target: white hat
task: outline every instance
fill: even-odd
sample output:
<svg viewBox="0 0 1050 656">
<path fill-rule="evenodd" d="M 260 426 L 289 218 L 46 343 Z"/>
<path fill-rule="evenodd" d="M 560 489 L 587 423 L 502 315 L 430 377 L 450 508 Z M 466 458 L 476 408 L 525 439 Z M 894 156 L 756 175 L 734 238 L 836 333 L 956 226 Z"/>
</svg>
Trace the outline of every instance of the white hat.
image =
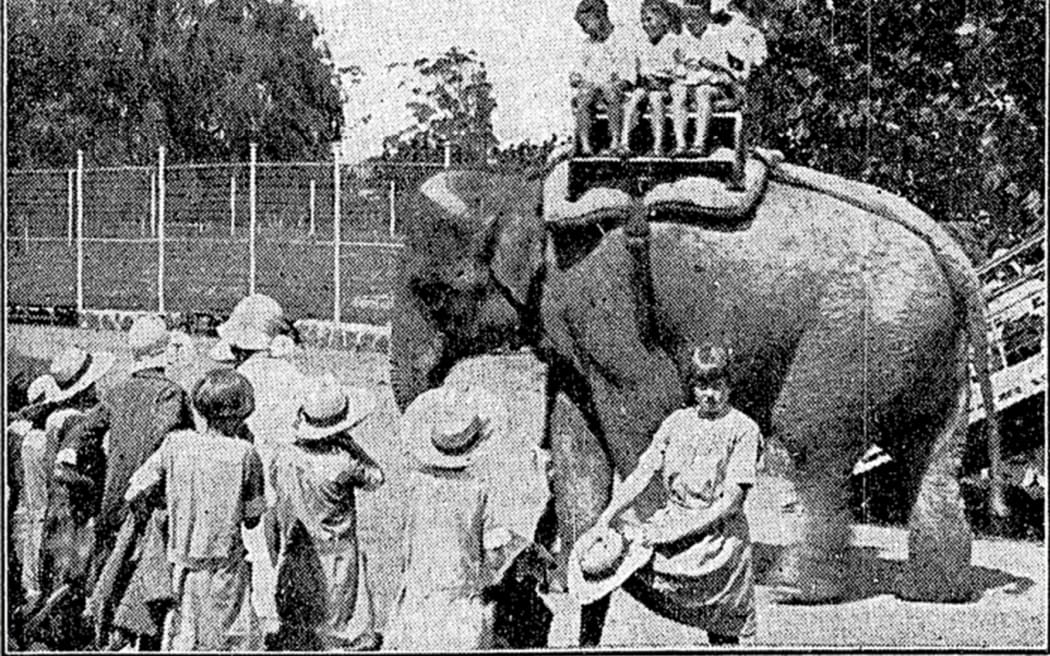
<svg viewBox="0 0 1050 656">
<path fill-rule="evenodd" d="M 416 442 L 411 447 L 411 454 L 416 461 L 423 465 L 440 469 L 464 469 L 473 462 L 478 446 L 491 439 L 500 437 L 507 431 L 509 418 L 506 406 L 494 395 L 482 387 L 472 384 L 463 387 L 447 385 L 438 390 L 437 406 L 429 420 L 428 429 L 408 437 Z"/>
<path fill-rule="evenodd" d="M 272 298 L 263 294 L 252 294 L 241 300 L 235 307 L 229 319 L 217 328 L 221 342 L 212 350 L 220 359 L 231 346 L 250 351 L 260 351 L 269 349 L 273 340 L 285 326 L 282 307 Z"/>
<path fill-rule="evenodd" d="M 137 371 L 150 368 L 165 367 L 168 363 L 167 351 L 171 340 L 171 336 L 163 320 L 155 315 L 145 315 L 135 319 L 128 333 L 127 340 L 134 359 L 131 371 Z"/>
<path fill-rule="evenodd" d="M 639 569 L 649 562 L 654 552 L 652 547 L 643 544 L 638 540 L 628 540 L 617 530 L 608 527 L 600 533 L 598 540 L 584 553 L 580 553 L 579 542 L 574 545 L 568 561 L 568 581 L 570 593 L 576 601 L 582 605 L 587 605 L 606 596 L 619 587 Z"/>
<path fill-rule="evenodd" d="M 76 346 L 71 346 L 54 357 L 50 366 L 50 374 L 56 384 L 57 388 L 47 400 L 55 402 L 60 402 L 75 396 L 88 388 L 108 372 L 114 362 L 113 354 L 106 352 L 90 353 Z"/>
<path fill-rule="evenodd" d="M 339 386 L 333 378 L 323 378 L 312 382 L 303 402 L 298 411 L 298 415 L 295 423 L 296 439 L 300 441 L 311 441 L 320 440 L 352 428 L 368 417 L 374 410 L 377 404 L 377 399 L 370 391 L 359 388 L 347 388 Z"/>
<path fill-rule="evenodd" d="M 58 387 L 53 377 L 47 373 L 38 377 L 32 381 L 27 389 L 26 397 L 29 404 L 33 404 L 53 398 L 55 394 L 59 392 Z"/>
</svg>

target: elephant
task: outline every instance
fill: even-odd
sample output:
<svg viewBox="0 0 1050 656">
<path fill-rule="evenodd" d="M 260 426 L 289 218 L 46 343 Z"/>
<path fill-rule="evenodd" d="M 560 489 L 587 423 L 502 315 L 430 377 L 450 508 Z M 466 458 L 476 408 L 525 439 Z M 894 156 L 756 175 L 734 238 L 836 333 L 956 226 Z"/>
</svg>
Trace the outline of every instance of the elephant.
<svg viewBox="0 0 1050 656">
<path fill-rule="evenodd" d="M 553 506 L 563 558 L 576 538 L 591 527 L 609 500 L 614 476 L 630 473 L 662 420 L 686 403 L 685 366 L 695 345 L 716 340 L 731 347 L 730 380 L 733 402 L 791 457 L 784 473 L 795 484 L 802 539 L 785 549 L 775 573 L 787 592 L 781 601 L 813 604 L 845 598 L 850 582 L 847 486 L 851 467 L 873 442 L 909 468 L 909 560 L 896 594 L 910 600 L 961 602 L 975 598 L 970 565 L 972 533 L 966 519 L 957 476 L 966 433 L 971 358 L 985 407 L 993 408 L 987 358 L 986 309 L 974 268 L 955 242 L 928 216 L 902 198 L 862 183 L 783 163 L 772 167 L 763 198 L 746 221 L 736 225 L 703 224 L 672 213 L 652 223 L 649 244 L 653 322 L 659 337 L 653 347 L 635 319 L 632 258 L 622 225 L 598 230 L 569 258 L 559 257 L 545 222 L 543 175 L 446 170 L 425 181 L 407 219 L 405 244 L 396 273 L 390 349 L 392 390 L 401 409 L 420 393 L 437 385 L 457 360 L 503 347 L 530 347 L 548 367 L 546 446 L 551 450 Z M 598 644 L 609 597 L 582 609 L 580 643 Z M 994 412 L 987 423 L 987 445 L 996 481 L 999 441 Z M 995 509 L 1004 513 L 996 483 Z"/>
</svg>

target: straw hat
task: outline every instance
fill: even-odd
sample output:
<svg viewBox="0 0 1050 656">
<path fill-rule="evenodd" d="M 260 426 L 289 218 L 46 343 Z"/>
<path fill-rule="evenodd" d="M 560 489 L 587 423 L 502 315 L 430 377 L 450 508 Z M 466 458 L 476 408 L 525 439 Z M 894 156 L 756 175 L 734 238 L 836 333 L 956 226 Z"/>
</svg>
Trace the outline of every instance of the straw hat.
<svg viewBox="0 0 1050 656">
<path fill-rule="evenodd" d="M 168 348 L 171 342 L 171 336 L 164 322 L 160 317 L 153 315 L 146 315 L 136 318 L 128 332 L 127 341 L 134 360 L 132 367 L 133 372 L 145 369 L 163 367 L 168 365 Z"/>
<path fill-rule="evenodd" d="M 113 353 L 103 352 L 90 353 L 76 346 L 71 346 L 54 357 L 50 366 L 50 374 L 56 385 L 57 389 L 52 390 L 52 395 L 46 400 L 60 402 L 71 398 L 87 389 L 107 373 L 114 363 Z"/>
<path fill-rule="evenodd" d="M 326 378 L 313 382 L 299 410 L 295 424 L 297 441 L 318 441 L 352 428 L 368 417 L 374 410 L 377 404 L 377 398 L 366 389 L 342 387 L 332 378 Z"/>
<path fill-rule="evenodd" d="M 643 544 L 638 540 L 629 540 L 621 533 L 610 527 L 595 530 L 600 531 L 598 539 L 582 554 L 577 541 L 569 557 L 568 574 L 569 591 L 579 604 L 586 605 L 606 596 L 619 587 L 639 569 L 649 562 L 654 553 L 652 547 Z"/>
<path fill-rule="evenodd" d="M 464 387 L 447 386 L 441 389 L 428 431 L 421 431 L 410 438 L 417 442 L 412 449 L 412 455 L 420 464 L 440 469 L 464 469 L 472 463 L 481 444 L 504 433 L 507 429 L 508 413 L 504 404 L 490 392 L 476 385 Z"/>
</svg>

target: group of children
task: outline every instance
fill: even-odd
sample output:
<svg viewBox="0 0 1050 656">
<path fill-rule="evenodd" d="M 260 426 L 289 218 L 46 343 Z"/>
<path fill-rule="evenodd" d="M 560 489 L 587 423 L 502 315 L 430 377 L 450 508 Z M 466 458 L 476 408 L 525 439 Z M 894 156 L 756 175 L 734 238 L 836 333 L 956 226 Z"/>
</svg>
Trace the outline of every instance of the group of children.
<svg viewBox="0 0 1050 656">
<path fill-rule="evenodd" d="M 19 614 L 16 648 L 244 651 L 263 650 L 347 651 L 377 649 L 384 640 L 376 630 L 364 552 L 360 549 L 355 494 L 383 486 L 386 474 L 359 444 L 359 425 L 373 412 L 377 399 L 367 390 L 340 386 L 332 376 L 314 379 L 302 375 L 292 360 L 294 329 L 274 299 L 255 293 L 237 304 L 208 357 L 220 361 L 200 377 L 189 394 L 168 376 L 173 336 L 158 316 L 138 318 L 128 334 L 133 361 L 130 377 L 100 394 L 95 384 L 114 364 L 114 356 L 73 347 L 58 355 L 30 391 L 31 403 L 8 428 L 9 445 L 17 450 L 19 475 L 13 500 L 25 516 L 42 515 L 42 532 L 21 531 L 15 553 L 33 570 L 16 583 L 27 595 Z M 483 450 L 507 433 L 509 416 L 500 398 L 473 383 L 449 384 L 421 396 L 406 414 L 399 433 L 413 468 L 402 559 L 402 583 L 384 635 L 388 647 L 405 650 L 539 646 L 546 641 L 546 629 L 529 626 L 529 617 L 507 622 L 529 604 L 550 616 L 535 593 L 551 560 L 495 498 L 499 482 L 485 472 Z"/>
<path fill-rule="evenodd" d="M 684 7 L 667 0 L 643 0 L 639 11 L 644 38 L 637 38 L 632 30 L 613 24 L 605 0 L 581 0 L 574 16 L 585 34 L 577 66 L 570 74 L 570 84 L 575 90 L 573 99 L 578 153 L 586 157 L 595 154 L 592 126 L 599 103 L 606 110 L 609 126 L 608 154 L 629 155 L 630 136 L 639 121 L 642 104 L 648 102 L 652 135 L 652 156 L 665 156 L 665 111 L 669 99 L 675 143 L 672 155 L 704 155 L 712 112 L 717 102 L 740 103 L 744 83 L 754 68 L 761 65 L 767 56 L 765 38 L 742 14 L 729 8 L 728 0 L 698 0 L 685 0 Z M 690 96 L 695 104 L 696 123 L 692 141 L 687 141 Z"/>
</svg>

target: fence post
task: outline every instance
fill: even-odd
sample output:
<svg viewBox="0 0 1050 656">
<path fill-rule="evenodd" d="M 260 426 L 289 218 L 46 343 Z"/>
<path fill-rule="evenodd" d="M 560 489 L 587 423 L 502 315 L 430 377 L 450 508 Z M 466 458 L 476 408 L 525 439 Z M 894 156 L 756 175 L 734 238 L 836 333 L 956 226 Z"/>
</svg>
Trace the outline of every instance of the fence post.
<svg viewBox="0 0 1050 656">
<path fill-rule="evenodd" d="M 396 225 L 396 180 L 390 180 L 389 187 L 388 201 L 389 203 L 389 233 L 392 238 L 395 235 Z"/>
<path fill-rule="evenodd" d="M 309 186 L 309 235 L 314 237 L 316 230 L 316 215 L 315 211 L 316 205 L 316 181 L 311 178 Z"/>
<path fill-rule="evenodd" d="M 156 177 L 156 172 L 150 172 L 150 223 L 149 228 L 151 237 L 157 236 L 156 235 L 157 204 L 156 206 L 157 196 L 156 186 L 157 182 Z"/>
<path fill-rule="evenodd" d="M 164 146 L 159 146 L 158 151 L 157 194 L 157 228 L 158 262 L 157 284 L 158 292 L 158 312 L 165 313 L 165 295 L 164 291 L 165 271 L 165 201 L 166 194 L 165 167 L 166 150 Z"/>
<path fill-rule="evenodd" d="M 75 170 L 71 169 L 68 171 L 67 186 L 67 204 L 68 208 L 67 215 L 67 246 L 72 246 L 74 221 L 74 190 L 75 184 L 74 180 L 75 174 Z"/>
<path fill-rule="evenodd" d="M 83 182 L 84 166 L 83 151 L 78 149 L 77 154 L 76 194 L 77 214 L 76 245 L 76 301 L 78 314 L 84 311 L 84 282 L 83 278 L 84 258 L 83 233 L 84 224 L 83 203 Z"/>
<path fill-rule="evenodd" d="M 333 158 L 334 162 L 333 171 L 333 257 L 334 272 L 333 274 L 334 292 L 333 322 L 338 325 L 341 321 L 341 190 L 340 161 L 339 144 L 335 143 L 333 147 Z"/>
<path fill-rule="evenodd" d="M 249 179 L 249 294 L 255 294 L 256 272 L 256 253 L 255 249 L 256 229 L 256 174 L 257 152 L 257 144 L 253 143 L 250 146 Z"/>
<path fill-rule="evenodd" d="M 231 174 L 230 181 L 230 199 L 229 203 L 230 209 L 230 236 L 235 236 L 236 199 L 236 176 Z"/>
<path fill-rule="evenodd" d="M 448 141 L 444 141 L 444 160 L 443 165 L 445 169 L 451 168 L 451 143 Z"/>
</svg>

